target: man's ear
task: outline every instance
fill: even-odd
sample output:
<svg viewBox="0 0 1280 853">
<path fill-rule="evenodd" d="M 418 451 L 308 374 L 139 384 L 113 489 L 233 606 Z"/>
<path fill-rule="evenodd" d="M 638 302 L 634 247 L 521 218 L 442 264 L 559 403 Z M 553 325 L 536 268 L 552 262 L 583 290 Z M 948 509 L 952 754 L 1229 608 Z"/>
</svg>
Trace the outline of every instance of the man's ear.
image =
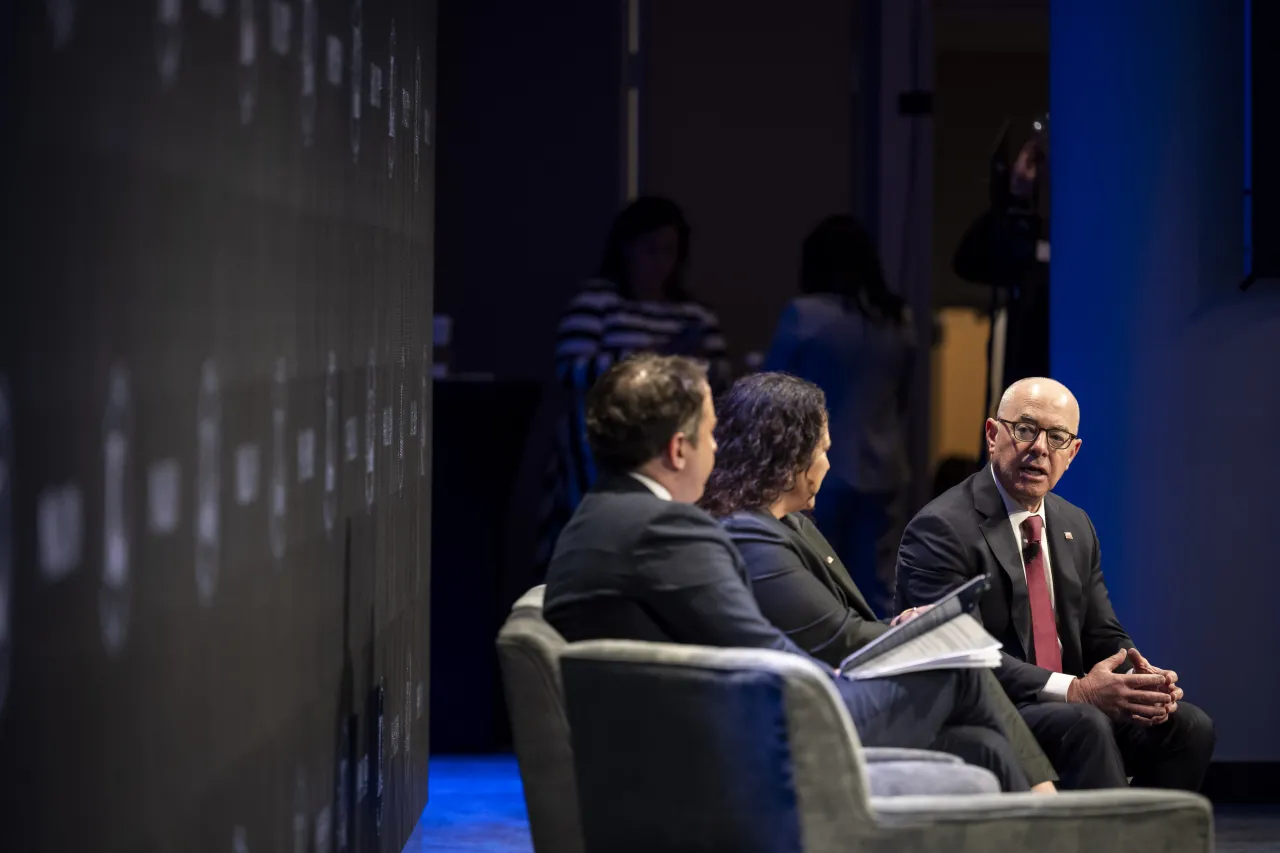
<svg viewBox="0 0 1280 853">
<path fill-rule="evenodd" d="M 664 460 L 669 467 L 676 471 L 682 471 L 687 463 L 685 433 L 677 432 L 669 441 L 664 450 Z"/>
<path fill-rule="evenodd" d="M 999 422 L 989 417 L 985 423 L 984 433 L 987 445 L 988 455 L 994 450 L 994 444 L 997 437 L 1000 426 Z"/>
</svg>

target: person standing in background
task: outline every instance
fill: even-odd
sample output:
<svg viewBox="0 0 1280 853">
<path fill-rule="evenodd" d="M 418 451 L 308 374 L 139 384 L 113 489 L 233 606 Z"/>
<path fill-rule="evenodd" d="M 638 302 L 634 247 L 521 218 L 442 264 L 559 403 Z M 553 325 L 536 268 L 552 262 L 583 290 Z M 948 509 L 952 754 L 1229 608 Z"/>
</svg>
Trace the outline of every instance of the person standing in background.
<svg viewBox="0 0 1280 853">
<path fill-rule="evenodd" d="M 800 277 L 802 294 L 785 307 L 762 369 L 790 373 L 815 384 L 825 393 L 829 411 L 833 463 L 822 502 L 814 508 L 815 523 L 837 552 L 846 558 L 852 579 L 879 616 L 888 616 L 893 606 L 896 550 L 904 515 L 902 504 L 909 477 L 905 421 L 918 346 L 906 301 L 888 288 L 873 237 L 860 221 L 839 214 L 823 220 L 804 240 Z"/>
<path fill-rule="evenodd" d="M 561 529 L 596 479 L 596 468 L 586 439 L 585 398 L 594 381 L 620 360 L 639 352 L 689 356 L 705 363 L 713 391 L 727 386 L 732 377 L 725 341 L 716 313 L 693 297 L 683 281 L 690 250 L 690 227 L 680 207 L 668 198 L 640 196 L 614 219 L 597 276 L 589 281 L 570 302 L 559 323 L 555 355 L 556 371 L 565 399 L 546 476 L 537 555 L 540 575 L 545 569 Z"/>
<path fill-rule="evenodd" d="M 989 371 L 985 409 L 988 416 L 1001 390 L 1024 378 L 1050 374 L 1049 219 L 1041 212 L 1048 209 L 1049 151 L 1049 118 L 1046 114 L 1033 122 L 1031 137 L 1023 143 L 1010 168 L 1007 159 L 1007 126 L 1002 132 L 991 162 L 991 198 L 989 207 L 970 224 L 954 254 L 953 270 L 961 279 L 992 287 L 988 349 Z"/>
</svg>

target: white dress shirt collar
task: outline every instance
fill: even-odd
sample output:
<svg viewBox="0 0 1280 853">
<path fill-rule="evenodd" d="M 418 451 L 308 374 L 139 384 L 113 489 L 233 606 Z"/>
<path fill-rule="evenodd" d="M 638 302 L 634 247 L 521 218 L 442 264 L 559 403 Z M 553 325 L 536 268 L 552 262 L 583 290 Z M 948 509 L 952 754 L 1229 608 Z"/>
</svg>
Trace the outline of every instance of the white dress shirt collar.
<svg viewBox="0 0 1280 853">
<path fill-rule="evenodd" d="M 674 500 L 672 495 L 667 488 L 653 479 L 643 474 L 636 472 L 631 472 L 630 476 L 646 486 L 654 495 L 663 500 L 668 501 Z"/>
</svg>

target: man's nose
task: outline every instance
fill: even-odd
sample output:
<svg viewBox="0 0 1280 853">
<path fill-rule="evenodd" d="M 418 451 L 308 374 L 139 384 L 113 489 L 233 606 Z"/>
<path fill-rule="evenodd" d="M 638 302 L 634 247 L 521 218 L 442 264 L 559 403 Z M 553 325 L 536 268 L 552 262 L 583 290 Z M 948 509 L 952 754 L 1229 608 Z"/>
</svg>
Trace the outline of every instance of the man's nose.
<svg viewBox="0 0 1280 853">
<path fill-rule="evenodd" d="M 1042 430 L 1038 434 L 1036 438 L 1030 445 L 1029 450 L 1038 454 L 1047 456 L 1050 451 L 1048 444 L 1047 432 Z"/>
</svg>

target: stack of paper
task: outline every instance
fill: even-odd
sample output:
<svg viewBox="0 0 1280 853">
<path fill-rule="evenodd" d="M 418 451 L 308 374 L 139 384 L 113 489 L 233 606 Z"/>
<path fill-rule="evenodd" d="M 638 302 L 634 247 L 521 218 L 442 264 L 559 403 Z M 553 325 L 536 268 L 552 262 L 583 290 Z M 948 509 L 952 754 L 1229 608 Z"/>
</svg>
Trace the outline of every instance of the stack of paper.
<svg viewBox="0 0 1280 853">
<path fill-rule="evenodd" d="M 842 662 L 841 672 L 847 679 L 860 680 L 928 670 L 978 668 L 995 668 L 1001 664 L 1000 642 L 993 637 L 970 615 L 962 613 L 898 643 L 888 643 L 882 650 L 875 647 L 895 632 L 889 632 Z M 925 619 L 933 613 L 927 613 L 917 619 L 923 623 L 916 628 L 926 628 Z M 908 623 L 899 628 L 908 628 L 912 623 Z"/>
</svg>

